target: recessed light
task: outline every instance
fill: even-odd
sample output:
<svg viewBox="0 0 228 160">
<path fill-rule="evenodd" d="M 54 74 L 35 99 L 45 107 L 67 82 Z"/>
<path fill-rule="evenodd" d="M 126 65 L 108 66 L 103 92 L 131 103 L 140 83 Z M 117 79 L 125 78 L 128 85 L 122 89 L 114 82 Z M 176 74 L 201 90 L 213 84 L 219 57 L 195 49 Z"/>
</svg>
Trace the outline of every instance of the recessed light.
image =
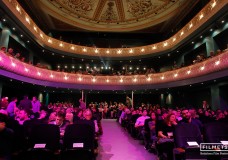
<svg viewBox="0 0 228 160">
<path fill-rule="evenodd" d="M 213 31 L 213 29 L 210 29 L 210 31 Z"/>
<path fill-rule="evenodd" d="M 4 23 L 6 20 L 7 19 L 3 19 Z"/>
<path fill-rule="evenodd" d="M 13 27 L 12 29 L 15 30 L 17 29 Z"/>
<path fill-rule="evenodd" d="M 224 23 L 226 21 L 223 20 L 220 22 Z"/>
</svg>

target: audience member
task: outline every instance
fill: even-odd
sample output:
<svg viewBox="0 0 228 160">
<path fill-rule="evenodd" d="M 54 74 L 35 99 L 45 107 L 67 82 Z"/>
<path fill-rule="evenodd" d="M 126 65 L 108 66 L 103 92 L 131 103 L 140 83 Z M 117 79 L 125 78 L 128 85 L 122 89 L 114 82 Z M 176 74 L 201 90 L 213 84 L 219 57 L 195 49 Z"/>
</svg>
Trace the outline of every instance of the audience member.
<svg viewBox="0 0 228 160">
<path fill-rule="evenodd" d="M 29 111 L 32 109 L 32 105 L 31 100 L 29 100 L 27 95 L 25 95 L 23 100 L 20 101 L 18 108 L 21 109 Z"/>
<path fill-rule="evenodd" d="M 40 101 L 37 99 L 38 98 L 34 96 L 32 99 L 31 103 L 32 105 L 32 110 L 35 117 L 38 118 L 39 116 L 40 109 L 41 105 Z"/>
<path fill-rule="evenodd" d="M 0 109 L 6 109 L 9 103 L 8 101 L 8 97 L 3 97 L 0 102 Z"/>
<path fill-rule="evenodd" d="M 179 122 L 182 123 L 190 123 L 196 125 L 198 128 L 199 126 L 200 131 L 202 131 L 203 126 L 201 122 L 197 119 L 196 118 L 192 118 L 191 114 L 188 109 L 183 109 L 181 113 L 182 115 L 182 119 L 183 117 L 182 121 Z"/>
<path fill-rule="evenodd" d="M 0 159 L 3 160 L 10 160 L 11 158 L 12 153 L 13 149 L 13 147 L 14 141 L 13 143 L 14 138 L 14 134 L 13 130 L 6 127 L 7 120 L 7 116 L 1 113 L 0 114 Z"/>
<path fill-rule="evenodd" d="M 155 143 L 156 139 L 157 139 L 155 126 L 156 126 L 156 116 L 155 112 L 151 112 L 150 117 L 150 118 L 145 120 L 144 129 L 143 138 L 144 136 L 144 144 L 146 149 L 154 148 L 155 147 Z"/>
<path fill-rule="evenodd" d="M 19 116 L 17 120 L 21 126 L 22 125 L 23 125 L 25 121 L 30 120 L 29 116 L 30 116 L 29 112 L 27 110 L 23 109 L 19 111 Z"/>
<path fill-rule="evenodd" d="M 83 111 L 84 110 L 86 109 L 86 105 L 84 101 L 82 100 L 84 99 L 80 99 L 79 101 L 80 105 L 80 107 Z"/>
<path fill-rule="evenodd" d="M 7 111 L 9 116 L 12 117 L 14 117 L 15 113 L 16 109 L 17 111 L 16 101 L 17 103 L 17 98 L 15 97 L 13 97 L 12 100 L 7 107 Z"/>
<path fill-rule="evenodd" d="M 49 124 L 53 124 L 58 126 L 60 130 L 60 136 L 63 137 L 65 132 L 66 126 L 70 123 L 66 121 L 65 118 L 65 113 L 61 111 L 57 113 L 55 121 L 49 122 Z"/>
<path fill-rule="evenodd" d="M 169 113 L 171 114 L 168 114 L 164 122 L 160 127 L 159 125 L 158 132 L 158 139 L 159 149 L 160 155 L 163 155 L 163 153 L 166 153 L 167 155 L 168 160 L 172 160 L 173 158 L 174 138 L 173 140 L 173 138 L 174 126 L 177 125 L 176 118 L 174 114 L 173 113 Z"/>
</svg>

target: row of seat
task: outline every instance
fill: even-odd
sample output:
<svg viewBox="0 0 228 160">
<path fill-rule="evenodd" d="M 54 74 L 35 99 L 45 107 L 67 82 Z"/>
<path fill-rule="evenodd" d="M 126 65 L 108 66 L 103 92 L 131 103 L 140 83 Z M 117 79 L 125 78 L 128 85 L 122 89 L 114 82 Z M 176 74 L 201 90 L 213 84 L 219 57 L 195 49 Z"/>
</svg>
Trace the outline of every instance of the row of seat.
<svg viewBox="0 0 228 160">
<path fill-rule="evenodd" d="M 178 124 L 175 128 L 173 135 L 174 139 L 173 160 L 177 160 L 198 159 L 204 159 L 213 160 L 228 159 L 228 155 L 210 156 L 212 155 L 204 156 L 202 152 L 200 153 L 200 144 L 203 143 L 220 143 L 221 145 L 221 141 L 228 141 L 228 124 L 223 122 L 212 122 L 210 123 L 204 124 L 203 131 L 200 131 L 200 130 L 196 125 L 189 123 Z M 135 136 L 137 136 L 133 138 L 138 138 L 137 135 L 137 130 L 134 129 L 133 123 L 129 122 L 124 122 L 124 125 L 131 135 Z M 155 149 L 157 154 L 160 155 L 163 149 L 164 145 L 156 143 L 156 145 Z M 189 142 L 195 142 L 199 145 L 197 146 L 193 146 L 189 145 Z M 166 144 L 165 145 L 168 145 L 168 143 Z"/>
<path fill-rule="evenodd" d="M 39 124 L 32 127 L 30 132 L 27 138 L 27 148 L 15 156 L 15 159 L 38 160 L 54 160 L 58 159 L 71 160 L 75 159 L 92 160 L 97 159 L 94 153 L 95 145 L 95 131 L 94 126 L 82 121 L 67 126 L 63 137 L 60 136 L 60 131 L 58 126 L 49 124 Z"/>
</svg>

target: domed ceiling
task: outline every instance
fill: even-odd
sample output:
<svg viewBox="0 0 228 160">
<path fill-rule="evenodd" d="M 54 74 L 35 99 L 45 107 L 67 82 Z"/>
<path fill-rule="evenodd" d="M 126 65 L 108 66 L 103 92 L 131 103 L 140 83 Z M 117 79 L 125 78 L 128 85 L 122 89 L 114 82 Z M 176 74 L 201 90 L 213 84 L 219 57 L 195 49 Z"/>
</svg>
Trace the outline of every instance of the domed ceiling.
<svg viewBox="0 0 228 160">
<path fill-rule="evenodd" d="M 153 27 L 155 27 L 156 31 L 160 30 L 165 29 L 177 21 L 183 18 L 199 1 L 197 0 L 192 1 L 188 0 L 38 0 L 26 2 L 32 12 L 37 11 L 37 17 L 43 15 L 42 17 L 48 25 L 52 27 L 52 29 L 70 29 L 74 30 L 77 28 L 85 30 L 95 31 L 114 32 L 120 32 L 133 31 L 145 29 L 150 27 L 153 31 Z"/>
</svg>

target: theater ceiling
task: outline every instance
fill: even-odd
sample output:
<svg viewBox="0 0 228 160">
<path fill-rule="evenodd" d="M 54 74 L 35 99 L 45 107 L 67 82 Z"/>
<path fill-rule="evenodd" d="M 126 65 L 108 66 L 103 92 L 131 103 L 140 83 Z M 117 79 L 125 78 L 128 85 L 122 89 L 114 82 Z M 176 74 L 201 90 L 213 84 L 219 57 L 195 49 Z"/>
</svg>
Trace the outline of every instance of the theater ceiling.
<svg viewBox="0 0 228 160">
<path fill-rule="evenodd" d="M 19 0 L 19 2 L 23 4 L 25 8 L 32 16 L 36 22 L 37 22 L 46 29 L 61 31 L 61 30 L 74 31 L 87 31 L 120 32 L 141 32 L 160 33 L 169 30 L 173 29 L 174 26 L 178 27 L 177 25 L 192 11 L 199 1 L 200 0 L 129 0 Z"/>
</svg>

